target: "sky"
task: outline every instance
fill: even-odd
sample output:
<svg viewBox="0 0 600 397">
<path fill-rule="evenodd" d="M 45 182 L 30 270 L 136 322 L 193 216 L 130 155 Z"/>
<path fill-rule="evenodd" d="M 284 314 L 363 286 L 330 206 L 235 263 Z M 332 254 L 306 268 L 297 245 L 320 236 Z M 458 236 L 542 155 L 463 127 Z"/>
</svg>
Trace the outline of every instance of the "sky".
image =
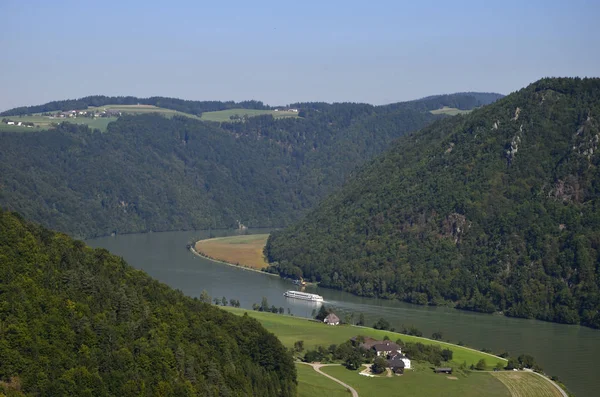
<svg viewBox="0 0 600 397">
<path fill-rule="evenodd" d="M 332 0 L 292 2 L 280 1 L 172 1 L 134 0 L 72 1 L 0 0 L 0 110 L 92 95 L 165 96 L 197 100 L 260 100 L 273 106 L 306 101 L 388 103 L 414 99 L 430 95 L 466 91 L 511 93 L 543 77 L 554 76 L 581 76 L 598 77 L 600 73 L 600 1 L 459 1 L 376 1 Z"/>
</svg>

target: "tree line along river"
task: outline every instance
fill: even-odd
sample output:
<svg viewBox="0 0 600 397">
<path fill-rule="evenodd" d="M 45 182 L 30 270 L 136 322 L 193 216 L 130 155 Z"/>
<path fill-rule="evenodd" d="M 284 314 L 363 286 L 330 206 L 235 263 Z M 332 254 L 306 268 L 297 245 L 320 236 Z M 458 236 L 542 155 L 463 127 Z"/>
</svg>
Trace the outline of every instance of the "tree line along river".
<svg viewBox="0 0 600 397">
<path fill-rule="evenodd" d="M 456 343 L 460 342 L 477 349 L 487 348 L 496 353 L 507 351 L 515 356 L 522 353 L 531 354 L 549 375 L 557 375 L 576 396 L 591 396 L 600 395 L 600 378 L 596 373 L 595 365 L 600 354 L 600 331 L 582 327 L 455 310 L 450 308 L 421 306 L 395 301 L 358 297 L 341 291 L 315 287 L 306 290 L 324 296 L 326 306 L 332 306 L 341 319 L 353 312 L 356 319 L 361 312 L 369 326 L 383 316 L 395 328 L 414 326 L 423 332 L 424 336 L 429 336 L 434 332 L 441 331 L 444 339 Z M 105 248 L 113 253 L 123 257 L 130 265 L 143 270 L 153 277 L 190 296 L 199 296 L 204 289 L 213 297 L 239 300 L 243 308 L 252 308 L 252 303 L 260 303 L 263 297 L 267 298 L 269 304 L 289 310 L 294 316 L 310 317 L 316 307 L 313 303 L 284 298 L 282 293 L 295 287 L 288 280 L 217 263 L 197 256 L 186 249 L 186 245 L 205 238 L 232 235 L 238 231 L 215 231 L 169 232 L 123 235 L 93 239 L 86 242 L 91 246 Z M 249 233 L 267 233 L 266 229 L 254 229 Z"/>
</svg>

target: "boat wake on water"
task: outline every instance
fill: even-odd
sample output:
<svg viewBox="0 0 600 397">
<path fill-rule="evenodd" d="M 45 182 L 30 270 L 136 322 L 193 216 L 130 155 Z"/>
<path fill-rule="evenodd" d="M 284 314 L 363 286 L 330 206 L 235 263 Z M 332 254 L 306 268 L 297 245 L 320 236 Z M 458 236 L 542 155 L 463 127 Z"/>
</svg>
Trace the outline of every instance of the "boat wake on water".
<svg viewBox="0 0 600 397">
<path fill-rule="evenodd" d="M 322 296 L 316 294 L 301 292 L 300 291 L 288 290 L 283 295 L 288 298 L 298 299 L 307 301 L 316 302 L 321 302 L 321 304 L 324 300 Z"/>
</svg>

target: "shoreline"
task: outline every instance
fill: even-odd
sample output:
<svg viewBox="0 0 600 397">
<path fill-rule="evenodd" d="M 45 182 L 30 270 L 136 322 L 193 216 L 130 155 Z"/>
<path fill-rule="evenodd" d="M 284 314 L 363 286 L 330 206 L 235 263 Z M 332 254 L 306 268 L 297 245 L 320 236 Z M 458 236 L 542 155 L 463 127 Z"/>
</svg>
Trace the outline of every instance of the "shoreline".
<svg viewBox="0 0 600 397">
<path fill-rule="evenodd" d="M 257 269 L 241 265 L 235 264 L 221 260 L 215 259 L 207 256 L 199 252 L 195 248 L 195 246 L 198 241 L 191 245 L 190 245 L 189 249 L 193 254 L 197 256 L 211 261 L 216 263 L 223 264 L 234 267 L 240 269 L 256 272 L 261 274 L 273 276 L 281 278 L 278 274 L 270 273 Z"/>
</svg>

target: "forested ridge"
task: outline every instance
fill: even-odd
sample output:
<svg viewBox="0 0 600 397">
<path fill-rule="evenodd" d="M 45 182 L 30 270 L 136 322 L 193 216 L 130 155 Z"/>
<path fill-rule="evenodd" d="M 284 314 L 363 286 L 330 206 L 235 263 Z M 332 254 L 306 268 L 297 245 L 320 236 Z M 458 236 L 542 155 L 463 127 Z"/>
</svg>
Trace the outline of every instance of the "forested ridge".
<svg viewBox="0 0 600 397">
<path fill-rule="evenodd" d="M 500 311 L 511 316 L 600 327 L 600 154 L 600 79 L 562 79 L 541 80 L 469 115 L 447 118 L 397 140 L 391 149 L 365 166 L 337 192 L 326 199 L 300 221 L 286 229 L 272 234 L 265 249 L 273 270 L 285 275 L 302 276 L 323 286 L 349 291 L 358 295 L 398 299 L 420 304 L 451 305 L 464 309 L 486 312 Z"/>
<path fill-rule="evenodd" d="M 42 105 L 24 106 L 10 109 L 0 113 L 0 116 L 14 116 L 57 111 L 80 110 L 90 107 L 97 107 L 111 105 L 149 105 L 174 110 L 199 116 L 204 112 L 217 111 L 236 108 L 264 110 L 269 110 L 277 107 L 265 105 L 262 101 L 250 100 L 237 102 L 233 101 L 199 101 L 157 96 L 145 98 L 130 96 L 114 96 L 95 95 L 74 99 L 54 101 Z M 467 110 L 492 103 L 504 95 L 493 93 L 463 92 L 455 94 L 435 95 L 408 102 L 403 102 L 387 105 L 391 107 L 398 106 L 405 106 L 410 102 L 414 108 L 434 110 L 444 106 Z M 307 103 L 294 103 L 289 106 L 295 108 L 326 109 L 334 105 L 323 103 L 305 102 Z"/>
<path fill-rule="evenodd" d="M 351 171 L 385 149 L 397 137 L 420 128 L 437 119 L 428 110 L 450 105 L 479 106 L 495 97 L 476 99 L 470 93 L 425 100 L 424 106 L 417 101 L 385 106 L 345 103 L 335 104 L 307 103 L 300 106 L 302 117 L 276 120 L 271 115 L 252 117 L 243 122 L 229 123 L 209 123 L 182 117 L 165 118 L 155 114 L 124 116 L 109 125 L 106 133 L 66 123 L 47 131 L 20 133 L 0 132 L 0 205 L 51 228 L 79 237 L 89 237 L 119 233 L 237 227 L 239 222 L 250 227 L 282 227 L 298 219 L 324 197 L 340 186 Z"/>
<path fill-rule="evenodd" d="M 296 396 L 296 372 L 292 358 L 277 338 L 248 316 L 239 317 L 184 295 L 152 279 L 143 272 L 130 267 L 120 258 L 103 249 L 92 249 L 64 235 L 24 221 L 19 215 L 0 210 L 0 393 L 9 396 L 37 395 L 46 396 Z"/>
<path fill-rule="evenodd" d="M 12 116 L 59 111 L 82 110 L 91 107 L 97 107 L 109 105 L 150 105 L 199 116 L 204 112 L 217 111 L 235 108 L 257 109 L 262 110 L 271 108 L 259 101 L 252 100 L 239 102 L 229 101 L 196 101 L 165 97 L 157 97 L 141 98 L 130 96 L 109 96 L 97 95 L 74 99 L 54 101 L 41 105 L 17 107 L 0 113 L 0 116 Z"/>
</svg>

